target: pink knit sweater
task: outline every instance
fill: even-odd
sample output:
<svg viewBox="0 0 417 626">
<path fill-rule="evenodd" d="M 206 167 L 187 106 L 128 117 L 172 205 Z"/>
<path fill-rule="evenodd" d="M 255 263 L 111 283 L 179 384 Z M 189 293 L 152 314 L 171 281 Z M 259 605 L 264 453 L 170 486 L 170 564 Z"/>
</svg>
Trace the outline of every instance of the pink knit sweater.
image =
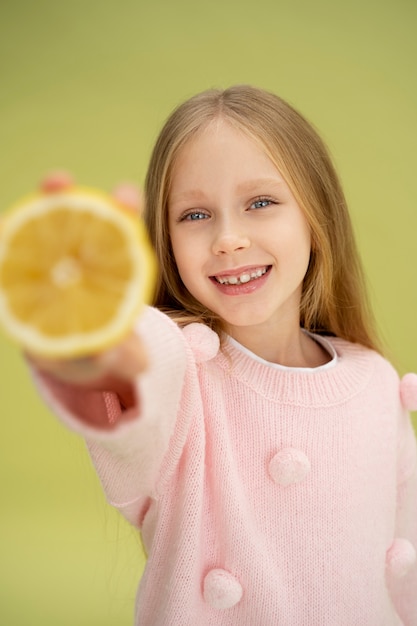
<svg viewBox="0 0 417 626">
<path fill-rule="evenodd" d="M 259 360 L 227 341 L 220 351 L 218 336 L 201 324 L 192 324 L 182 331 L 161 312 L 148 308 L 136 327 L 148 345 L 152 365 L 137 383 L 139 413 L 137 419 L 125 423 L 117 398 L 111 394 L 87 393 L 75 394 L 73 389 L 36 376 L 43 395 L 65 422 L 84 435 L 109 501 L 140 529 L 149 560 L 137 595 L 136 626 L 417 626 L 417 501 L 416 442 L 406 409 L 417 408 L 417 376 L 407 375 L 401 384 L 393 368 L 378 354 L 338 339 L 328 338 L 338 354 L 336 365 L 315 370 L 280 368 Z M 111 430 L 96 427 L 99 420 L 114 424 Z"/>
</svg>

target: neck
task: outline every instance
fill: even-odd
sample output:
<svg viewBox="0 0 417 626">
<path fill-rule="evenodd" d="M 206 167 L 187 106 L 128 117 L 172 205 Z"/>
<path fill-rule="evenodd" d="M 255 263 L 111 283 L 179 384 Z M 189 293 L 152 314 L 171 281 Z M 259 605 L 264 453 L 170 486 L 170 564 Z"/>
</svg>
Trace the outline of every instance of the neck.
<svg viewBox="0 0 417 626">
<path fill-rule="evenodd" d="M 271 333 L 253 326 L 228 328 L 226 332 L 243 346 L 266 361 L 289 367 L 317 367 L 328 362 L 331 358 L 327 352 L 297 325 L 290 329 L 271 329 Z"/>
</svg>

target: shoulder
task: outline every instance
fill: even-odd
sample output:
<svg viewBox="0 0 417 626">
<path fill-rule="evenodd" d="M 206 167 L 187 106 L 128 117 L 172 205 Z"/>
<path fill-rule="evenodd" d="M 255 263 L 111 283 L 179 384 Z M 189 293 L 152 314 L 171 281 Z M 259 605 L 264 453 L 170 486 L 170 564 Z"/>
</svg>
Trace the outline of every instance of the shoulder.
<svg viewBox="0 0 417 626">
<path fill-rule="evenodd" d="M 398 372 L 391 362 L 379 353 L 363 346 L 359 344 L 355 344 L 339 338 L 327 336 L 326 338 L 333 346 L 336 352 L 340 361 L 350 362 L 354 367 L 356 363 L 364 373 L 367 372 L 369 376 L 369 383 L 374 388 L 378 388 L 383 396 L 391 395 L 406 411 L 413 411 L 417 410 L 417 373 L 407 373 L 401 379 Z"/>
<path fill-rule="evenodd" d="M 326 336 L 326 339 L 331 343 L 335 350 L 339 360 L 346 360 L 354 364 L 363 365 L 367 367 L 369 371 L 375 371 L 388 377 L 398 381 L 399 377 L 395 367 L 381 354 L 375 350 L 372 350 L 358 343 L 354 343 L 335 337 Z"/>
<path fill-rule="evenodd" d="M 326 337 L 337 353 L 337 364 L 336 369 L 343 378 L 350 381 L 352 392 L 364 394 L 369 398 L 373 396 L 389 401 L 393 408 L 398 403 L 400 382 L 399 375 L 391 363 L 377 351 L 365 347 L 359 344 L 335 337 Z"/>
<path fill-rule="evenodd" d="M 136 329 L 148 343 L 154 346 L 158 344 L 163 352 L 184 352 L 189 360 L 198 364 L 213 359 L 217 354 L 220 347 L 220 340 L 218 334 L 202 323 L 192 322 L 183 326 L 169 315 L 155 307 L 147 306 L 144 309 L 136 325 Z"/>
<path fill-rule="evenodd" d="M 197 363 L 208 361 L 214 358 L 218 353 L 220 346 L 220 340 L 218 334 L 216 333 L 203 323 L 191 323 L 182 328 L 182 332 L 185 339 L 192 352 Z"/>
</svg>

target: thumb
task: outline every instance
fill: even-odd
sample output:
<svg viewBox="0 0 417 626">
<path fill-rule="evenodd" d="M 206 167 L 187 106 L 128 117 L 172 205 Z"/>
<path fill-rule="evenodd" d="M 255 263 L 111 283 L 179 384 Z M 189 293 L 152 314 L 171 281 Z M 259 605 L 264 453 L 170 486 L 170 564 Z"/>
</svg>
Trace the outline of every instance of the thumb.
<svg viewBox="0 0 417 626">
<path fill-rule="evenodd" d="M 112 194 L 115 199 L 126 208 L 131 210 L 138 215 L 142 215 L 144 201 L 142 192 L 137 186 L 131 183 L 121 183 L 113 190 Z"/>
<path fill-rule="evenodd" d="M 137 335 L 131 333 L 123 342 L 101 354 L 97 356 L 97 364 L 104 370 L 120 378 L 131 380 L 135 378 L 148 368 L 148 357 L 142 341 Z"/>
</svg>

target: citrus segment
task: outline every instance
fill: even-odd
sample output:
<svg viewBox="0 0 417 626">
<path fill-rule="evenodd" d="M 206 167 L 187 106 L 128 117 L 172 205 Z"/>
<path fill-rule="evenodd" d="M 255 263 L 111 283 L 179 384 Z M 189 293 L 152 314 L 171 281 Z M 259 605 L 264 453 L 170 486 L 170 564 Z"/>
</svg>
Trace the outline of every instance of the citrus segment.
<svg viewBox="0 0 417 626">
<path fill-rule="evenodd" d="M 60 192 L 38 195 L 25 200 L 5 216 L 0 235 L 0 320 L 5 328 L 25 349 L 39 355 L 65 358 L 100 351 L 116 343 L 131 328 L 142 305 L 151 297 L 155 275 L 155 260 L 143 224 L 114 200 L 101 193 L 78 187 L 73 187 Z"/>
</svg>

